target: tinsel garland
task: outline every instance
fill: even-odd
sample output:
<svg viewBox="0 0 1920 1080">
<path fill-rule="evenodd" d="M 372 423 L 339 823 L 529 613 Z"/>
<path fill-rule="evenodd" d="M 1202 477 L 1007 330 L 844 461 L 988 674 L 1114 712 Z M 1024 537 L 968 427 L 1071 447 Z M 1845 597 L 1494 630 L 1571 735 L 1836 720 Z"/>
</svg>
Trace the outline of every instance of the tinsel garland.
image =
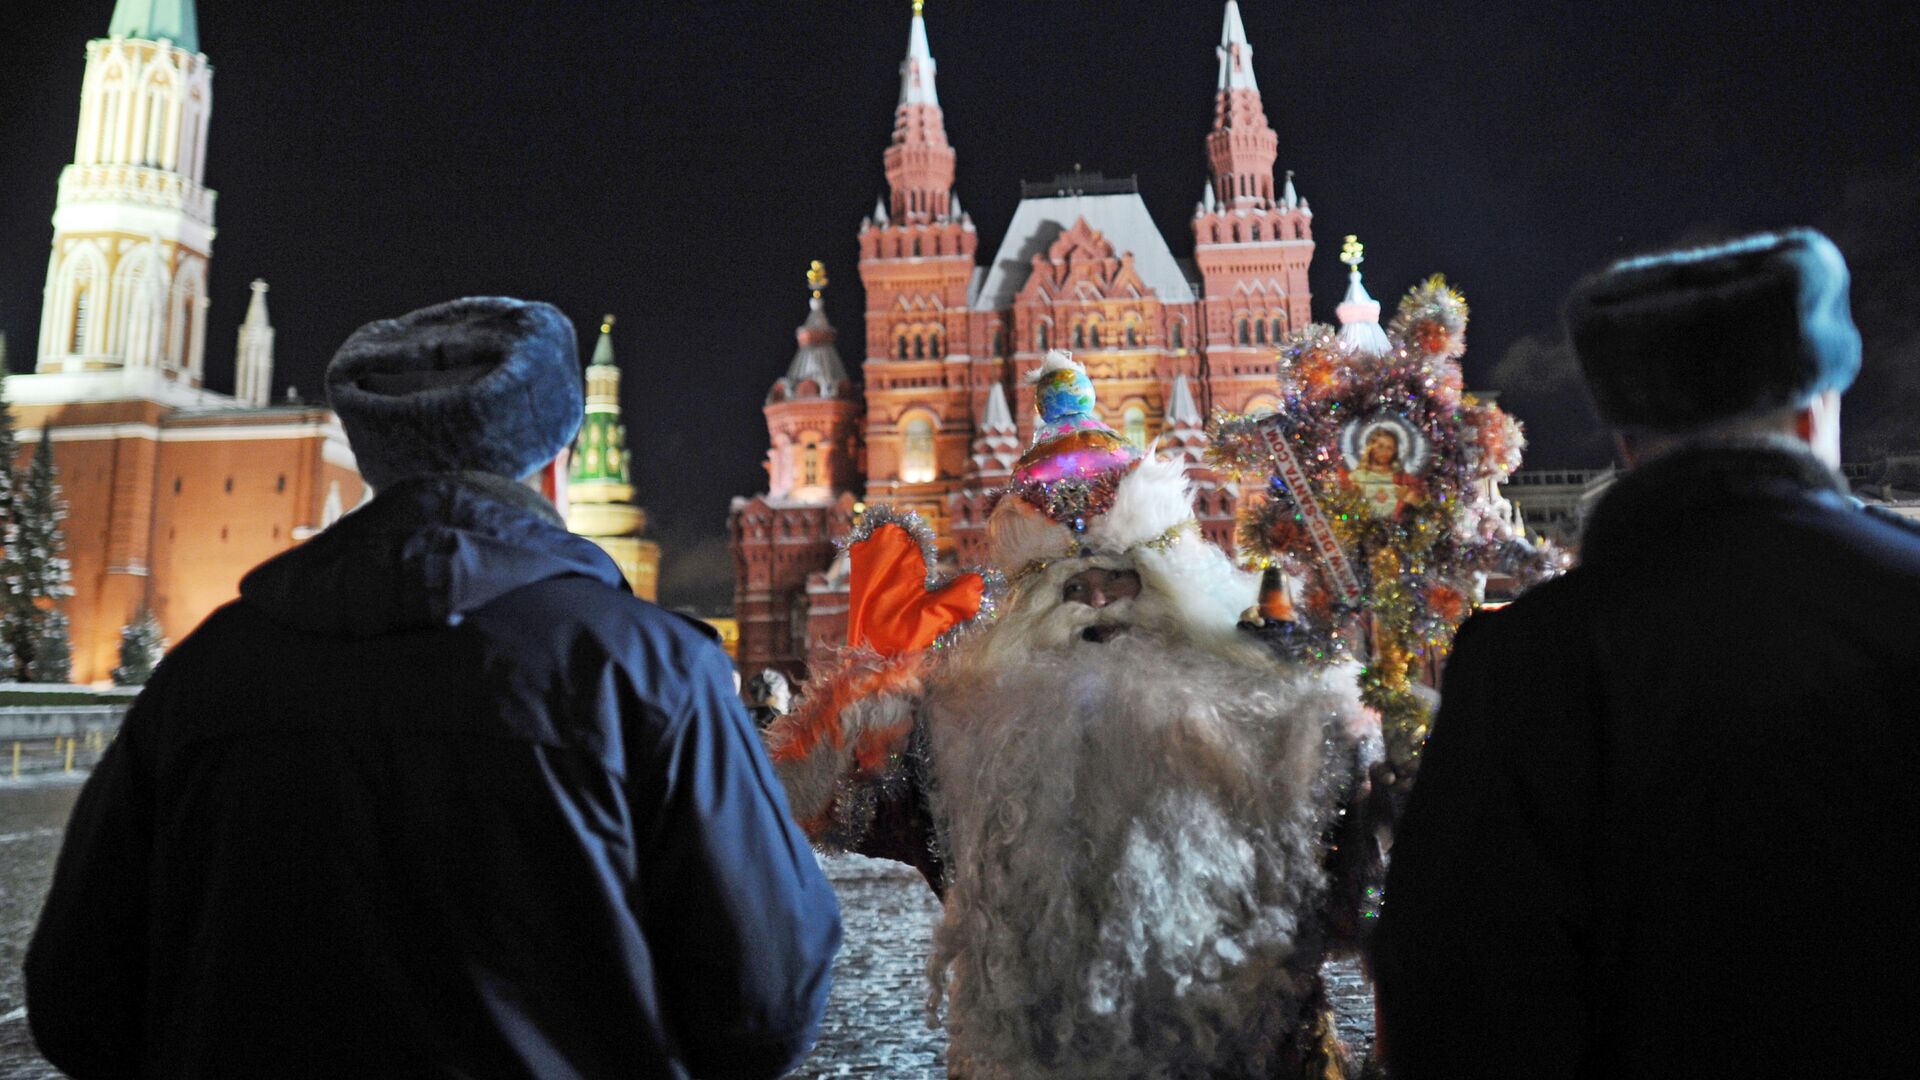
<svg viewBox="0 0 1920 1080">
<path fill-rule="evenodd" d="M 1282 402 L 1272 417 L 1216 415 L 1211 426 L 1213 464 L 1242 481 L 1262 477 L 1266 485 L 1241 505 L 1236 548 L 1259 565 L 1277 565 L 1305 583 L 1301 614 L 1308 656 L 1325 661 L 1357 656 L 1367 661 L 1359 680 L 1363 699 L 1381 715 L 1390 762 L 1402 773 L 1412 773 L 1428 731 L 1429 700 L 1414 689 L 1422 665 L 1445 657 L 1488 572 L 1508 573 L 1525 586 L 1564 569 L 1564 553 L 1514 535 L 1493 496 L 1494 486 L 1518 467 L 1525 440 L 1520 424 L 1497 407 L 1463 394 L 1458 358 L 1464 350 L 1467 305 L 1437 274 L 1408 292 L 1388 330 L 1389 352 L 1382 357 L 1349 350 L 1332 327 L 1314 323 L 1291 337 L 1279 350 L 1277 366 Z M 1348 477 L 1343 442 L 1350 426 L 1378 419 L 1408 428 L 1420 438 L 1417 493 L 1401 498 L 1390 516 L 1379 516 Z M 1303 527 L 1302 499 L 1311 499 L 1327 518 L 1362 583 L 1358 605 L 1341 604 Z M 1308 474 L 1309 492 L 1293 492 L 1277 474 L 1260 434 L 1262 425 L 1277 425 Z"/>
</svg>

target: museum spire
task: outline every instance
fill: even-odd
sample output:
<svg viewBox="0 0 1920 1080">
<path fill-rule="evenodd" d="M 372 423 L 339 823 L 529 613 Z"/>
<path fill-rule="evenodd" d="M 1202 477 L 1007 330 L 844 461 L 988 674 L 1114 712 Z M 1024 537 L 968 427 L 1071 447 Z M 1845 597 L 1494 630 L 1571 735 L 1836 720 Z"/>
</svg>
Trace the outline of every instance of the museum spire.
<svg viewBox="0 0 1920 1080">
<path fill-rule="evenodd" d="M 1273 169 L 1277 154 L 1277 136 L 1267 121 L 1253 69 L 1253 54 L 1236 0 L 1227 0 L 1221 45 L 1217 49 L 1219 60 L 1214 122 L 1207 144 L 1214 185 L 1220 203 L 1227 209 L 1263 209 L 1275 206 Z"/>
<path fill-rule="evenodd" d="M 901 86 L 891 144 L 885 154 L 885 167 L 891 191 L 890 219 L 899 224 L 924 223 L 949 217 L 956 154 L 947 140 L 936 88 L 936 68 L 920 3 L 914 5 L 907 54 L 901 65 Z"/>
</svg>

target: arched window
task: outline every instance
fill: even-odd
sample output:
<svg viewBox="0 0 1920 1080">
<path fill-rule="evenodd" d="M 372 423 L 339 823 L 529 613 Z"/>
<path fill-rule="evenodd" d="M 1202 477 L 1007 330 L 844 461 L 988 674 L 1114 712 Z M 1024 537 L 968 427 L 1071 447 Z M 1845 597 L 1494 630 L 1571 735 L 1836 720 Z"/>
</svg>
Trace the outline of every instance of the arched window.
<svg viewBox="0 0 1920 1080">
<path fill-rule="evenodd" d="M 1146 412 L 1140 405 L 1130 405 L 1123 414 L 1124 435 L 1127 440 L 1136 447 L 1144 449 L 1147 443 Z"/>
<path fill-rule="evenodd" d="M 1171 348 L 1180 349 L 1185 348 L 1184 337 L 1184 320 L 1176 320 L 1171 324 L 1170 339 Z"/>
<path fill-rule="evenodd" d="M 1125 327 L 1124 332 L 1124 339 L 1127 347 L 1137 347 L 1138 343 L 1138 334 L 1136 325 L 1132 323 L 1128 323 Z"/>
<path fill-rule="evenodd" d="M 91 314 L 92 301 L 90 283 L 83 282 L 76 287 L 69 352 L 82 353 L 86 351 L 85 347 Z"/>
<path fill-rule="evenodd" d="M 909 419 L 903 427 L 903 443 L 900 479 L 907 483 L 924 483 L 932 481 L 935 476 L 934 431 L 931 419 L 923 415 L 916 415 Z"/>
<path fill-rule="evenodd" d="M 1255 339 L 1257 343 L 1264 344 L 1267 342 L 1267 326 L 1264 320 L 1255 320 Z"/>
<path fill-rule="evenodd" d="M 924 359 L 926 355 L 926 346 L 924 334 L 916 334 L 914 337 L 914 349 L 913 351 L 915 359 Z"/>
<path fill-rule="evenodd" d="M 1051 348 L 1050 339 L 1050 324 L 1041 321 L 1036 327 L 1035 331 L 1036 351 L 1045 352 Z"/>
<path fill-rule="evenodd" d="M 1085 328 L 1084 324 L 1076 323 L 1073 328 L 1072 338 L 1073 346 L 1076 350 L 1086 348 L 1085 333 Z"/>
<path fill-rule="evenodd" d="M 896 339 L 896 358 L 900 360 L 904 360 L 908 359 L 909 353 L 908 337 L 903 333 Z"/>
<path fill-rule="evenodd" d="M 802 460 L 802 484 L 809 487 L 816 486 L 820 483 L 819 472 L 820 459 L 818 443 L 810 442 L 804 446 Z"/>
<path fill-rule="evenodd" d="M 940 358 L 945 356 L 943 336 L 940 331 L 936 330 L 929 337 L 929 355 L 934 358 Z"/>
<path fill-rule="evenodd" d="M 1093 349 L 1099 349 L 1103 347 L 1102 331 L 1100 323 L 1096 321 L 1088 323 L 1088 337 L 1089 347 Z"/>
<path fill-rule="evenodd" d="M 998 356 L 1004 356 L 1006 352 L 1007 335 L 1004 326 L 995 328 L 993 340 L 993 355 Z"/>
<path fill-rule="evenodd" d="M 1250 330 L 1250 324 L 1246 318 L 1242 317 L 1238 322 L 1238 342 L 1242 345 L 1247 345 L 1251 344 Z"/>
<path fill-rule="evenodd" d="M 912 240 L 912 253 L 914 257 L 920 257 L 922 254 L 922 247 L 920 238 L 917 237 Z"/>
<path fill-rule="evenodd" d="M 1271 332 L 1271 340 L 1275 343 L 1280 343 L 1283 338 L 1282 320 L 1276 316 L 1270 320 Z"/>
<path fill-rule="evenodd" d="M 1262 231 L 1260 222 L 1256 221 L 1251 224 L 1251 240 L 1258 242 L 1262 239 Z"/>
</svg>

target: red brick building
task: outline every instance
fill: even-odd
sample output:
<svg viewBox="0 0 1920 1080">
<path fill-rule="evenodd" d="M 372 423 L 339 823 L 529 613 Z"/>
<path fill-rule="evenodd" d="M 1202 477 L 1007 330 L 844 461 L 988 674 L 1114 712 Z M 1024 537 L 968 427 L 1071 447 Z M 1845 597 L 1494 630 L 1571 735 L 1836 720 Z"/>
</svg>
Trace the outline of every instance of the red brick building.
<svg viewBox="0 0 1920 1080">
<path fill-rule="evenodd" d="M 866 294 L 864 388 L 854 389 L 832 350 L 834 377 L 808 385 L 809 340 L 832 342 L 832 330 L 817 307 L 801 330 L 801 350 L 766 404 L 771 442 L 768 493 L 736 502 L 730 522 L 743 670 L 772 666 L 800 674 L 812 649 L 844 639 L 844 568 L 835 566 L 833 540 L 849 528 L 862 498 L 916 510 L 936 527 L 944 554 L 976 562 L 995 492 L 1033 431 L 1033 408 L 1026 376 L 1051 348 L 1070 348 L 1089 370 L 1109 424 L 1135 442 L 1189 455 L 1199 490 L 1197 510 L 1210 538 L 1229 543 L 1234 493 L 1198 461 L 1207 409 L 1252 411 L 1272 402 L 1274 345 L 1311 320 L 1312 213 L 1287 176 L 1276 183 L 1277 136 L 1266 119 L 1237 2 L 1227 0 L 1220 46 L 1213 124 L 1204 137 L 1212 176 L 1192 217 L 1193 256 L 1178 258 L 1154 223 L 1133 182 L 1077 172 L 1022 186 L 1023 198 L 991 261 L 978 264 L 978 233 L 953 191 L 956 154 L 944 126 L 926 23 L 917 11 L 912 19 L 892 137 L 883 155 L 889 189 L 860 227 L 860 278 Z"/>
</svg>

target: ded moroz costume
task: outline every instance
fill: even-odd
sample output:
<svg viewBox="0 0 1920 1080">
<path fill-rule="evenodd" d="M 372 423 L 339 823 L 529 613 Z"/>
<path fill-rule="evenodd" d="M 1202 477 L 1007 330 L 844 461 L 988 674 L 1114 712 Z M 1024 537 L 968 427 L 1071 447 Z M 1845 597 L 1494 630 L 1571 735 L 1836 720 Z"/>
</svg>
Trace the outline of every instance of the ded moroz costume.
<svg viewBox="0 0 1920 1080">
<path fill-rule="evenodd" d="M 942 631 L 972 612 L 979 581 L 931 582 L 908 523 L 870 510 L 852 547 L 855 644 L 834 670 L 817 673 L 795 711 L 768 731 L 777 767 L 805 827 L 823 847 L 892 857 L 917 865 L 945 899 L 932 960 L 933 1009 L 944 1009 L 953 1074 L 970 1078 L 1338 1076 L 1319 979 L 1321 959 L 1354 943 L 1377 854 L 1357 803 L 1378 750 L 1377 721 L 1357 703 L 1350 671 L 1306 670 L 1237 625 L 1258 585 L 1199 535 L 1182 464 L 1141 454 L 1098 419 L 1085 370 L 1057 350 L 1035 375 L 1040 428 L 988 522 L 992 568 L 1008 580 L 995 617 L 965 631 Z"/>
</svg>

